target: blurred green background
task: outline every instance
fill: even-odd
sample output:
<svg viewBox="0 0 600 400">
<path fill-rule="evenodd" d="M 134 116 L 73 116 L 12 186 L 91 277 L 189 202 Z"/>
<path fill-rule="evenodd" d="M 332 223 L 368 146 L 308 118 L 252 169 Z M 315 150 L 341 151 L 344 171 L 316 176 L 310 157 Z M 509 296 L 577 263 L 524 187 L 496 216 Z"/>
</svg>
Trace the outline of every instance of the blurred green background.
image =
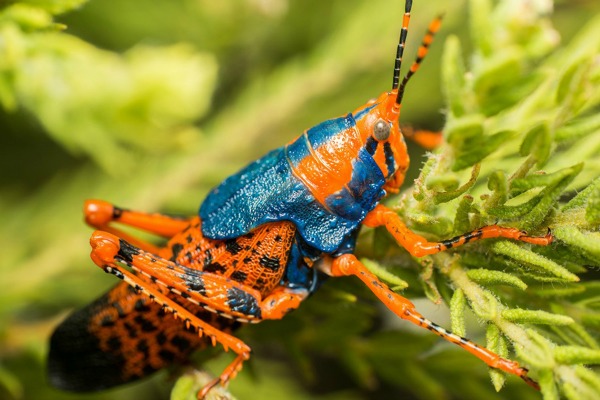
<svg viewBox="0 0 600 400">
<path fill-rule="evenodd" d="M 43 373 L 49 333 L 70 310 L 86 304 L 115 283 L 114 277 L 101 273 L 89 259 L 89 230 L 82 221 L 81 205 L 86 198 L 100 198 L 134 209 L 193 215 L 208 190 L 231 173 L 318 122 L 350 111 L 390 87 L 394 53 L 403 9 L 402 0 L 295 0 L 234 0 L 218 2 L 201 0 L 33 1 L 0 1 L 0 221 L 0 399 L 167 399 L 173 382 L 165 371 L 139 384 L 89 396 L 66 394 L 47 387 Z M 230 390 L 240 398 L 332 399 L 373 398 L 531 398 L 532 391 L 516 381 L 496 395 L 481 364 L 460 351 L 443 347 L 426 354 L 438 339 L 409 330 L 386 332 L 389 317 L 371 302 L 357 301 L 366 290 L 351 280 L 329 283 L 289 320 L 270 322 L 241 331 L 256 352 Z M 443 126 L 442 97 L 439 88 L 439 62 L 444 38 L 450 31 L 466 39 L 464 2 L 415 1 L 407 52 L 410 61 L 431 18 L 443 11 L 447 17 L 430 55 L 407 90 L 401 122 L 422 128 L 439 129 Z M 552 20 L 565 41 L 600 9 L 598 1 L 558 1 Z M 350 349 L 369 345 L 358 337 L 378 334 L 369 371 L 361 371 L 365 364 L 352 362 Z M 418 394 L 410 382 L 425 382 L 425 373 L 440 385 Z M 414 147 L 413 166 L 407 182 L 411 182 L 423 161 L 423 150 Z M 228 354 L 208 362 L 214 374 L 230 359 Z M 428 313 L 444 324 L 444 310 L 434 306 Z M 410 343 L 392 355 L 388 349 L 398 343 Z M 51 14 L 67 28 L 61 30 L 48 19 Z M 404 292 L 421 297 L 418 287 Z M 301 350 L 312 345 L 315 353 L 307 354 Z M 417 368 L 410 367 L 424 358 L 428 360 Z"/>
</svg>

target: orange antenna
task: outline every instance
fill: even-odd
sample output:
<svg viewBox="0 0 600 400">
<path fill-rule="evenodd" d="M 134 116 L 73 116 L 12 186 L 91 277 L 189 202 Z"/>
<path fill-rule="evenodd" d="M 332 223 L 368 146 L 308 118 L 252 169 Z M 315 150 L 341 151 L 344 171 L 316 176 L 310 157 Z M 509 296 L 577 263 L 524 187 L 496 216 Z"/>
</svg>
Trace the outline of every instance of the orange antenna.
<svg viewBox="0 0 600 400">
<path fill-rule="evenodd" d="M 395 103 L 399 106 L 402 102 L 402 100 L 406 86 L 411 77 L 415 74 L 428 52 L 435 35 L 440 28 L 443 15 L 438 15 L 430 24 L 427 32 L 418 50 L 416 58 L 409 70 L 398 87 L 396 80 L 396 68 L 394 71 L 394 82 L 396 86 L 392 89 L 398 88 L 398 92 Z M 410 13 L 405 13 L 405 23 L 403 22 L 402 32 L 406 30 L 405 24 L 408 25 L 407 19 L 410 19 Z M 399 43 L 400 63 L 398 63 L 398 56 L 396 62 L 399 66 L 401 63 L 401 59 L 402 51 L 400 51 L 400 45 Z M 409 6 L 411 2 L 407 2 L 407 10 L 410 10 Z M 404 33 L 404 40 L 406 37 L 406 33 Z M 403 43 L 401 47 L 405 47 Z M 402 40 L 402 34 L 401 35 L 401 42 Z"/>
<path fill-rule="evenodd" d="M 398 45 L 396 55 L 394 69 L 392 90 L 398 89 L 399 85 L 399 79 L 402 61 L 403 54 L 406 42 L 408 31 L 408 27 L 410 20 L 410 14 L 412 6 L 412 0 L 407 0 L 405 3 L 405 11 Z"/>
</svg>

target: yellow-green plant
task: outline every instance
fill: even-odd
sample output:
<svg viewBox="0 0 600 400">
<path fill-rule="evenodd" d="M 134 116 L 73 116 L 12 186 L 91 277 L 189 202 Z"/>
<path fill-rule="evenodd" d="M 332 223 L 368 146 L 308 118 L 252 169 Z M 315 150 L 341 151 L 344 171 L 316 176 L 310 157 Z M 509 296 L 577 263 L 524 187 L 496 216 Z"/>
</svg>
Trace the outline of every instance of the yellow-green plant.
<svg viewBox="0 0 600 400">
<path fill-rule="evenodd" d="M 0 283 L 0 398 L 70 398 L 43 385 L 43 367 L 48 335 L 63 315 L 58 311 L 83 305 L 116 282 L 93 267 L 87 256 L 89 231 L 81 223 L 80 207 L 84 198 L 101 198 L 135 209 L 193 213 L 207 190 L 230 173 L 313 124 L 350 110 L 388 87 L 402 8 L 402 0 L 290 2 L 286 0 L 209 2 L 187 0 L 160 3 L 147 0 L 108 2 L 77 0 L 0 1 L 0 193 Z M 600 257 L 600 119 L 597 115 L 600 92 L 600 19 L 576 15 L 586 21 L 574 38 L 562 43 L 552 24 L 552 3 L 548 0 L 509 0 L 493 5 L 490 0 L 470 0 L 469 4 L 415 1 L 408 54 L 432 15 L 446 10 L 446 25 L 430 56 L 408 88 L 402 120 L 420 125 L 437 112 L 438 76 L 446 106 L 445 143 L 424 161 L 413 155 L 418 177 L 407 181 L 401 195 L 387 200 L 412 228 L 432 239 L 447 238 L 491 222 L 516 226 L 538 235 L 549 225 L 557 241 L 546 249 L 500 240 L 478 242 L 430 257 L 412 259 L 382 231 L 365 231 L 359 241 L 360 256 L 375 273 L 410 299 L 426 296 L 435 303 L 449 304 L 452 329 L 524 364 L 541 384 L 543 398 L 598 398 L 600 380 L 593 366 L 600 361 L 597 270 Z M 327 282 L 302 308 L 280 321 L 266 322 L 239 332 L 256 351 L 252 360 L 230 387 L 238 398 L 365 398 L 369 397 L 531 399 L 538 394 L 518 380 L 506 385 L 504 375 L 491 370 L 491 385 L 484 365 L 469 354 L 442 343 L 434 335 L 404 330 L 407 324 L 385 314 L 367 291 L 349 278 Z M 100 394 L 93 398 L 167 398 L 171 385 L 163 374 L 146 385 Z M 171 393 L 173 399 L 193 398 L 195 374 L 186 374 Z M 469 39 L 443 35 L 458 28 L 469 14 Z M 218 372 L 226 356 L 201 365 Z"/>
</svg>

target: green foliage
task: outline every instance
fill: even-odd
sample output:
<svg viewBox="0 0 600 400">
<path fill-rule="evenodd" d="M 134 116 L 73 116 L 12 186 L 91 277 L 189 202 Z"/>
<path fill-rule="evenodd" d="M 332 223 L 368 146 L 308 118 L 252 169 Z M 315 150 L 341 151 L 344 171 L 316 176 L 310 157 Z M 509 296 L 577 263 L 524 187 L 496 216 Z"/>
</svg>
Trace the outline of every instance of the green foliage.
<svg viewBox="0 0 600 400">
<path fill-rule="evenodd" d="M 550 226 L 557 239 L 550 250 L 503 240 L 483 242 L 430 258 L 442 277 L 437 285 L 450 285 L 456 290 L 451 302 L 453 328 L 463 331 L 464 298 L 475 315 L 489 324 L 487 340 L 489 348 L 497 349 L 500 340 L 507 340 L 530 369 L 531 376 L 540 380 L 543 398 L 592 398 L 600 381 L 599 375 L 587 374 L 585 379 L 578 375 L 582 365 L 597 365 L 597 325 L 591 324 L 574 311 L 578 309 L 596 316 L 595 295 L 580 286 L 564 286 L 581 279 L 594 281 L 594 274 L 584 272 L 598 265 L 600 243 L 598 229 L 597 177 L 600 173 L 597 119 L 599 100 L 595 91 L 600 77 L 596 56 L 600 50 L 600 19 L 594 19 L 567 45 L 557 47 L 557 35 L 546 16 L 547 4 L 541 1 L 527 10 L 521 1 L 507 1 L 493 8 L 488 0 L 471 0 L 472 32 L 476 44 L 468 66 L 463 65 L 461 45 L 456 37 L 448 37 L 444 52 L 442 71 L 444 92 L 449 106 L 445 131 L 448 143 L 432 156 L 417 181 L 417 187 L 402 198 L 398 209 L 409 221 L 415 213 L 454 219 L 462 231 L 493 223 L 512 226 L 539 234 Z M 481 165 L 481 170 L 476 184 L 469 188 L 470 196 L 440 206 L 435 197 L 445 193 L 430 184 L 440 177 L 459 180 L 463 169 Z M 414 227 L 437 238 L 438 232 L 415 222 Z M 491 377 L 497 390 L 504 384 L 494 370 Z M 525 294 L 501 288 L 528 289 Z M 579 301 L 571 300 L 570 292 L 580 296 Z M 555 284 L 555 289 L 540 285 Z"/>
<path fill-rule="evenodd" d="M 130 0 L 119 2 L 72 0 L 0 1 L 0 151 L 1 278 L 0 307 L 0 398 L 73 398 L 40 384 L 49 334 L 67 310 L 87 303 L 115 282 L 89 262 L 88 231 L 81 222 L 80 207 L 84 198 L 102 198 L 133 209 L 193 213 L 208 189 L 246 163 L 324 119 L 350 111 L 389 86 L 391 64 L 403 8 L 402 1 L 241 1 L 219 2 Z M 496 222 L 543 235 L 549 227 L 557 239 L 549 249 L 502 240 L 481 241 L 430 257 L 414 260 L 381 230 L 365 231 L 359 241 L 359 254 L 372 271 L 412 300 L 421 297 L 449 305 L 451 329 L 527 366 L 541 386 L 543 398 L 597 399 L 600 325 L 598 266 L 600 258 L 600 90 L 600 19 L 591 17 L 599 7 L 582 10 L 564 3 L 555 21 L 567 31 L 579 30 L 573 39 L 561 39 L 552 25 L 550 1 L 468 1 L 470 38 L 443 34 L 458 31 L 466 19 L 464 3 L 415 1 L 407 60 L 430 19 L 442 9 L 447 13 L 443 29 L 423 67 L 409 84 L 401 122 L 435 129 L 441 87 L 446 104 L 445 143 L 421 164 L 418 155 L 411 155 L 419 176 L 407 179 L 402 196 L 388 199 L 410 227 L 435 241 Z M 485 366 L 465 352 L 442 343 L 428 332 L 407 331 L 408 324 L 383 312 L 365 288 L 351 279 L 330 280 L 299 309 L 281 321 L 269 321 L 242 329 L 239 334 L 256 351 L 224 396 L 243 398 L 331 399 L 388 398 L 530 399 L 536 392 L 521 382 Z M 173 386 L 162 373 L 145 384 L 90 396 L 94 399 L 161 398 L 188 399 L 209 376 L 190 371 Z M 201 364 L 216 374 L 231 360 L 228 354 Z M 425 300 L 417 302 L 427 316 L 435 311 Z"/>
</svg>

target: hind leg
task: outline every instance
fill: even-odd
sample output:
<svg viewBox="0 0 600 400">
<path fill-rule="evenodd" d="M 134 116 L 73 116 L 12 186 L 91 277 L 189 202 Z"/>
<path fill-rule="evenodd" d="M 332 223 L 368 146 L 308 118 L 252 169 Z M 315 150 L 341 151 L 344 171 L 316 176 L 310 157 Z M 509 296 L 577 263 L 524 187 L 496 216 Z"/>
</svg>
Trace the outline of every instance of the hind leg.
<svg viewBox="0 0 600 400">
<path fill-rule="evenodd" d="M 134 237 L 113 226 L 116 223 L 140 229 L 144 231 L 164 237 L 169 238 L 182 231 L 190 224 L 191 218 L 179 217 L 155 213 L 147 213 L 121 208 L 102 200 L 86 200 L 84 204 L 84 214 L 86 223 L 96 229 L 111 233 L 138 247 L 155 254 L 159 251 L 157 247 Z"/>
<path fill-rule="evenodd" d="M 487 349 L 482 347 L 467 339 L 450 332 L 423 317 L 409 300 L 393 292 L 373 274 L 352 254 L 346 254 L 332 260 L 331 264 L 323 271 L 332 276 L 356 276 L 392 311 L 401 318 L 430 331 L 448 341 L 461 347 L 483 361 L 489 366 L 518 376 L 531 386 L 539 390 L 538 384 L 527 376 L 527 369 L 520 367 L 517 362 L 506 359 Z"/>
</svg>

